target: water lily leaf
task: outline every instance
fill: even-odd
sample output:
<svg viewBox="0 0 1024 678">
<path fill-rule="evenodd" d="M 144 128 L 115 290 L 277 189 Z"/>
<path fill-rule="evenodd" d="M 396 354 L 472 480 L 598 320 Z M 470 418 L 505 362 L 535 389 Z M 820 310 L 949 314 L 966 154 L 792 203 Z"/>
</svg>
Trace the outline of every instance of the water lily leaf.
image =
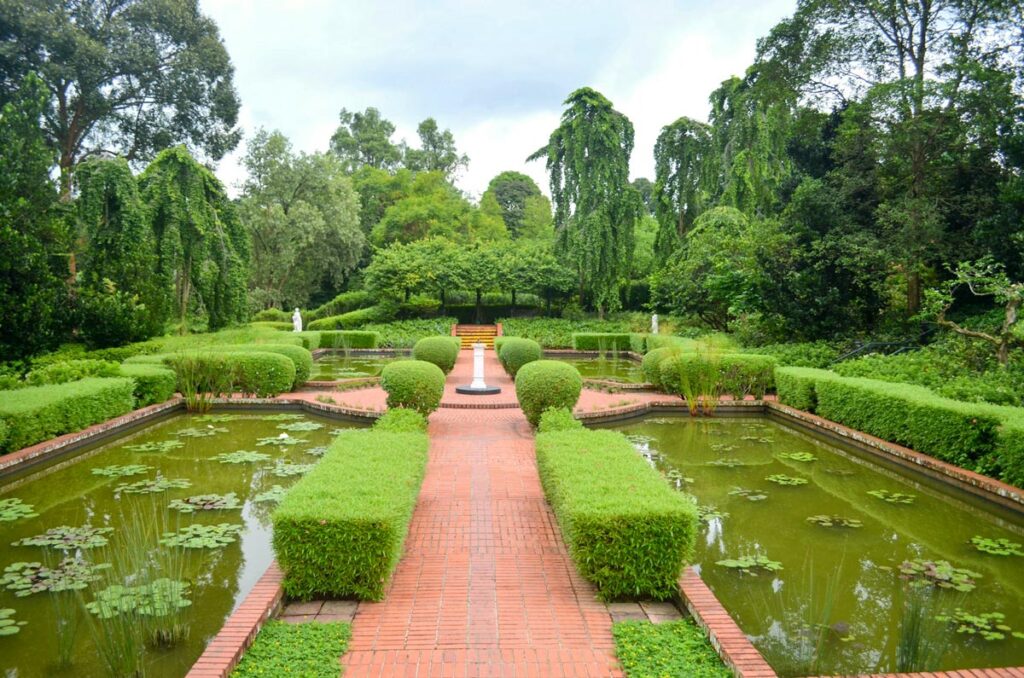
<svg viewBox="0 0 1024 678">
<path fill-rule="evenodd" d="M 223 547 L 235 542 L 244 528 L 241 524 L 220 523 L 215 525 L 192 524 L 174 533 L 165 533 L 159 542 L 166 546 L 175 546 L 193 549 L 211 549 Z"/>
<path fill-rule="evenodd" d="M 90 472 L 94 475 L 109 477 L 125 477 L 142 474 L 151 471 L 153 467 L 141 464 L 132 464 L 128 465 L 113 465 L 101 467 L 94 467 Z"/>
<path fill-rule="evenodd" d="M 817 457 L 811 453 L 803 452 L 786 452 L 778 454 L 778 458 L 782 459 L 806 463 L 817 461 Z"/>
<path fill-rule="evenodd" d="M 56 592 L 85 589 L 89 583 L 99 579 L 98 571 L 112 567 L 108 564 L 92 564 L 74 557 L 63 558 L 57 566 L 49 567 L 37 562 L 16 562 L 6 567 L 0 577 L 0 586 L 15 592 L 15 596 L 22 597 L 45 591 Z"/>
<path fill-rule="evenodd" d="M 990 538 L 976 535 L 971 538 L 971 542 L 977 550 L 988 554 L 1002 556 L 1024 556 L 1024 550 L 1020 543 L 1013 542 L 1005 538 Z"/>
<path fill-rule="evenodd" d="M 280 424 L 275 428 L 290 432 L 302 432 L 318 430 L 324 428 L 324 425 L 320 423 L 311 421 L 297 421 L 299 422 Z"/>
<path fill-rule="evenodd" d="M 184 447 L 184 442 L 176 439 L 155 442 L 151 442 L 129 445 L 125 445 L 124 448 L 131 451 L 143 453 L 162 453 L 179 448 Z"/>
<path fill-rule="evenodd" d="M 770 572 L 774 572 L 783 569 L 780 562 L 771 560 L 765 556 L 761 555 L 748 555 L 737 558 L 720 560 L 715 563 L 717 565 L 737 570 L 741 573 L 749 575 L 756 576 L 758 570 Z"/>
<path fill-rule="evenodd" d="M 169 479 L 160 477 L 155 479 L 143 480 L 132 483 L 126 483 L 118 485 L 115 489 L 115 493 L 142 494 L 162 493 L 171 489 L 185 489 L 191 487 L 191 482 L 186 479 Z"/>
<path fill-rule="evenodd" d="M 52 528 L 42 534 L 31 537 L 26 537 L 12 543 L 13 546 L 34 546 L 49 547 L 65 551 L 95 548 L 107 545 L 108 540 L 104 535 L 114 532 L 112 527 L 95 527 L 87 525 L 77 527 L 63 526 Z"/>
<path fill-rule="evenodd" d="M 0 499 L 0 522 L 12 522 L 16 520 L 38 516 L 34 511 L 34 506 L 26 504 L 17 498 L 8 498 L 6 499 Z"/>
<path fill-rule="evenodd" d="M 257 451 L 239 450 L 240 451 L 221 453 L 214 456 L 210 459 L 225 464 L 232 464 L 255 463 L 265 461 L 270 459 L 271 455 Z"/>
<path fill-rule="evenodd" d="M 253 501 L 257 503 L 278 503 L 282 500 L 287 489 L 279 485 L 275 484 L 268 490 L 255 496 Z"/>
<path fill-rule="evenodd" d="M 208 494 L 191 496 L 183 499 L 175 499 L 169 503 L 168 507 L 183 513 L 191 513 L 198 511 L 239 509 L 243 507 L 234 492 L 222 495 L 218 494 Z"/>
<path fill-rule="evenodd" d="M 784 474 L 773 474 L 766 477 L 767 480 L 780 485 L 789 486 L 796 486 L 805 485 L 809 482 L 806 478 L 789 476 Z"/>
<path fill-rule="evenodd" d="M 290 477 L 299 475 L 303 475 L 309 472 L 315 465 L 314 463 L 306 464 L 298 464 L 286 462 L 279 462 L 270 473 L 278 477 Z"/>
<path fill-rule="evenodd" d="M 891 504 L 901 504 L 906 505 L 913 504 L 916 499 L 916 495 L 896 492 L 890 492 L 886 490 L 872 490 L 867 492 L 868 494 Z"/>
<path fill-rule="evenodd" d="M 810 516 L 805 520 L 823 527 L 852 528 L 859 528 L 863 526 L 862 521 L 852 518 L 836 515 L 816 515 Z"/>
<path fill-rule="evenodd" d="M 179 609 L 191 605 L 191 601 L 185 597 L 189 592 L 189 585 L 185 582 L 162 578 L 149 583 L 137 586 L 112 585 L 98 592 L 94 601 L 85 604 L 88 610 L 102 619 L 108 619 L 127 612 L 135 612 L 144 616 L 160 617 L 169 615 Z"/>
</svg>

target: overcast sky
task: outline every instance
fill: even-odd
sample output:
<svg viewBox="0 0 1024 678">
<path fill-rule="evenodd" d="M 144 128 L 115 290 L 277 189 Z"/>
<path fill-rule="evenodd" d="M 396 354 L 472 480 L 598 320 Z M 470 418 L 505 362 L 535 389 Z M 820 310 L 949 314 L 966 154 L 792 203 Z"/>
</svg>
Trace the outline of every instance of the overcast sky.
<svg viewBox="0 0 1024 678">
<path fill-rule="evenodd" d="M 631 163 L 632 175 L 653 178 L 653 145 L 661 127 L 684 115 L 707 120 L 709 93 L 730 75 L 741 75 L 753 59 L 756 41 L 795 9 L 795 0 L 683 1 L 644 0 L 600 1 L 521 0 L 498 2 L 451 0 L 373 2 L 369 0 L 199 0 L 203 10 L 217 22 L 236 69 L 235 80 L 242 102 L 240 121 L 247 135 L 259 127 L 281 130 L 299 151 L 326 150 L 342 107 L 359 111 L 374 105 L 399 128 L 395 138 L 416 142 L 416 124 L 430 115 L 453 132 L 459 149 L 470 156 L 469 168 L 457 178 L 458 186 L 477 197 L 495 174 L 508 169 L 527 172 L 548 193 L 543 162 L 525 163 L 525 157 L 544 144 L 556 125 L 566 96 L 577 87 L 590 86 L 604 93 L 636 126 L 636 144 Z M 219 164 L 218 175 L 231 189 L 243 177 L 237 159 L 244 151 L 244 144 Z"/>
</svg>

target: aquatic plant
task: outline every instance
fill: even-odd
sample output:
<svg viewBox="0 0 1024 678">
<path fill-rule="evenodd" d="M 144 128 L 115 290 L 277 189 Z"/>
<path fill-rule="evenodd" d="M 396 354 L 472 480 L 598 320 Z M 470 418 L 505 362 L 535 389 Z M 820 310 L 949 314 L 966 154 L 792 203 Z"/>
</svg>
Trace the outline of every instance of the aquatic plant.
<svg viewBox="0 0 1024 678">
<path fill-rule="evenodd" d="M 173 489 L 185 489 L 191 487 L 191 482 L 186 479 L 170 479 L 160 478 L 143 480 L 132 483 L 125 483 L 118 485 L 115 489 L 115 493 L 138 494 L 144 494 L 161 493 Z"/>
<path fill-rule="evenodd" d="M 272 455 L 256 451 L 238 450 L 240 451 L 222 453 L 212 456 L 211 460 L 217 461 L 223 464 L 234 464 L 253 463 L 265 461 L 270 459 Z"/>
<path fill-rule="evenodd" d="M 204 428 L 198 427 L 190 427 L 178 430 L 174 434 L 180 437 L 197 438 L 211 437 L 223 433 L 230 432 L 227 428 L 208 425 Z"/>
<path fill-rule="evenodd" d="M 127 465 L 113 465 L 101 467 L 95 467 L 90 471 L 94 475 L 109 477 L 126 477 L 141 474 L 150 471 L 153 467 L 141 464 L 131 464 Z"/>
<path fill-rule="evenodd" d="M 258 494 L 254 497 L 253 501 L 257 503 L 277 503 L 282 500 L 287 489 L 280 485 L 274 484 L 271 489 Z"/>
<path fill-rule="evenodd" d="M 913 587 L 907 590 L 901 612 L 896 648 L 895 671 L 899 673 L 915 673 L 931 671 L 939 667 L 948 645 L 948 633 L 936 622 L 937 603 L 930 593 L 930 588 Z"/>
<path fill-rule="evenodd" d="M 710 445 L 710 449 L 716 452 L 722 453 L 736 450 L 738 446 L 734 444 L 718 443 L 713 443 Z"/>
<path fill-rule="evenodd" d="M 191 549 L 211 549 L 224 547 L 237 541 L 237 537 L 243 531 L 244 526 L 239 524 L 222 523 L 214 525 L 195 524 L 187 526 L 176 532 L 169 532 L 164 534 L 160 541 L 161 545 Z"/>
<path fill-rule="evenodd" d="M 109 618 L 128 612 L 135 612 L 143 616 L 161 617 L 171 614 L 177 610 L 191 605 L 191 601 L 186 597 L 189 592 L 188 582 L 171 580 L 167 578 L 159 578 L 152 582 L 136 586 L 112 585 L 97 592 L 95 599 L 86 606 L 89 611 L 101 618 Z"/>
<path fill-rule="evenodd" d="M 750 465 L 736 458 L 723 458 L 708 462 L 708 466 L 712 466 L 728 468 L 734 468 L 746 466 Z"/>
<path fill-rule="evenodd" d="M 767 499 L 768 495 L 762 492 L 739 487 L 734 487 L 727 493 L 731 496 L 740 496 L 745 498 L 749 501 L 761 501 Z"/>
<path fill-rule="evenodd" d="M 765 477 L 766 481 L 767 480 L 780 485 L 789 486 L 798 486 L 805 485 L 809 482 L 806 478 L 789 476 L 784 474 L 773 474 Z"/>
<path fill-rule="evenodd" d="M 203 423 L 224 423 L 241 419 L 243 415 L 237 414 L 207 414 L 193 417 L 192 421 Z"/>
<path fill-rule="evenodd" d="M 320 423 L 311 421 L 296 421 L 298 422 L 290 423 L 280 424 L 275 428 L 290 432 L 305 432 L 318 430 L 324 428 L 324 425 Z"/>
<path fill-rule="evenodd" d="M 280 462 L 271 470 L 271 474 L 277 477 L 290 477 L 307 474 L 315 465 L 314 463 L 306 464 L 298 464 L 286 462 Z"/>
<path fill-rule="evenodd" d="M 741 436 L 741 440 L 751 442 L 757 442 L 766 444 L 773 443 L 774 439 L 770 437 L 764 436 L 744 435 L 746 436 Z"/>
<path fill-rule="evenodd" d="M 723 520 L 729 516 L 729 513 L 723 511 L 712 505 L 697 505 L 697 514 L 700 521 L 706 524 L 714 520 Z"/>
<path fill-rule="evenodd" d="M 811 453 L 803 452 L 786 452 L 778 454 L 778 458 L 782 459 L 806 463 L 817 461 L 817 457 Z"/>
<path fill-rule="evenodd" d="M 855 475 L 855 471 L 850 470 L 846 469 L 824 469 L 824 472 L 828 474 L 833 475 L 840 477 L 847 477 Z"/>
<path fill-rule="evenodd" d="M 81 623 L 81 611 L 75 596 L 70 594 L 53 594 L 46 597 L 52 608 L 51 618 L 54 623 L 54 637 L 56 641 L 56 648 L 54 666 L 59 669 L 65 669 L 71 666 L 74 658 L 74 649 Z"/>
<path fill-rule="evenodd" d="M 913 504 L 916 499 L 916 495 L 896 492 L 890 492 L 886 490 L 871 490 L 866 493 L 891 504 L 901 504 L 906 505 Z"/>
<path fill-rule="evenodd" d="M 0 636 L 9 636 L 19 633 L 21 627 L 28 623 L 24 621 L 16 621 L 13 617 L 15 610 L 10 608 L 0 608 Z"/>
<path fill-rule="evenodd" d="M 749 575 L 756 576 L 758 570 L 773 572 L 783 569 L 781 562 L 771 560 L 765 556 L 761 555 L 748 555 L 733 559 L 727 559 L 716 561 L 716 565 L 737 570 L 741 573 Z"/>
<path fill-rule="evenodd" d="M 294 421 L 304 419 L 304 415 L 298 414 L 279 413 L 279 414 L 263 416 L 260 418 L 265 421 Z"/>
<path fill-rule="evenodd" d="M 946 560 L 932 561 L 916 559 L 903 562 L 899 568 L 901 578 L 908 580 L 911 586 L 919 588 L 934 586 L 943 589 L 950 589 L 965 593 L 974 590 L 976 586 L 975 580 L 981 578 L 982 574 L 966 569 L 956 568 Z"/>
<path fill-rule="evenodd" d="M 989 641 L 1005 640 L 1008 634 L 1016 639 L 1024 639 L 1024 633 L 1012 630 L 1011 626 L 1005 625 L 1005 614 L 998 612 L 990 612 L 974 614 L 969 613 L 960 608 L 956 608 L 952 614 L 937 615 L 935 619 L 956 626 L 956 633 L 977 636 Z"/>
<path fill-rule="evenodd" d="M 17 498 L 8 498 L 6 499 L 0 499 L 0 522 L 12 522 L 16 520 L 38 516 L 34 511 L 34 506 L 26 504 Z"/>
<path fill-rule="evenodd" d="M 135 452 L 146 453 L 160 453 L 167 452 L 173 449 L 184 447 L 184 442 L 175 439 L 153 442 L 149 442 L 124 446 L 125 449 Z"/>
<path fill-rule="evenodd" d="M 218 494 L 195 495 L 182 499 L 175 499 L 169 503 L 168 508 L 184 513 L 192 513 L 197 511 L 220 510 L 239 509 L 243 507 L 234 492 L 222 495 Z"/>
<path fill-rule="evenodd" d="M 665 478 L 679 490 L 684 485 L 693 483 L 694 479 L 691 477 L 684 476 L 676 469 L 671 469 L 665 473 Z"/>
<path fill-rule="evenodd" d="M 75 557 L 68 557 L 51 567 L 39 562 L 16 562 L 6 567 L 0 580 L 0 586 L 14 592 L 16 597 L 24 597 L 44 591 L 57 592 L 85 589 L 89 583 L 100 579 L 98 571 L 109 568 L 110 564 L 92 564 Z"/>
<path fill-rule="evenodd" d="M 326 446 L 316 446 L 311 448 L 309 448 L 302 451 L 306 453 L 317 457 L 321 457 L 330 449 Z"/>
<path fill-rule="evenodd" d="M 259 438 L 256 444 L 258 446 L 276 446 L 280 447 L 296 445 L 305 442 L 302 438 L 296 438 L 284 433 L 283 433 L 278 436 L 272 436 Z"/>
<path fill-rule="evenodd" d="M 823 515 L 817 515 L 809 516 L 806 520 L 811 523 L 824 527 L 853 528 L 859 528 L 863 526 L 862 521 L 852 518 L 836 515 Z"/>
<path fill-rule="evenodd" d="M 33 546 L 48 547 L 65 551 L 94 548 L 104 546 L 109 542 L 105 535 L 113 532 L 113 528 L 107 527 L 95 527 L 87 525 L 77 527 L 63 526 L 52 528 L 42 534 L 31 537 L 26 537 L 12 543 L 13 546 Z"/>
<path fill-rule="evenodd" d="M 990 538 L 976 535 L 971 538 L 970 542 L 977 550 L 988 554 L 1002 556 L 1024 556 L 1024 552 L 1020 543 L 1012 542 L 1005 538 Z"/>
</svg>

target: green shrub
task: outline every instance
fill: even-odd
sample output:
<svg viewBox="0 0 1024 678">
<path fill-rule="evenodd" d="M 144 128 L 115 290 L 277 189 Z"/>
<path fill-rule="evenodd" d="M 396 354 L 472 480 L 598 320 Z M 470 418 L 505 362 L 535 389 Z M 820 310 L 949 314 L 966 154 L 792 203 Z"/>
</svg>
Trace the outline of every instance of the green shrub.
<svg viewBox="0 0 1024 678">
<path fill-rule="evenodd" d="M 387 320 L 387 312 L 378 305 L 351 311 L 338 315 L 324 317 L 309 323 L 306 328 L 312 331 L 358 329 L 369 323 L 380 322 Z"/>
<path fill-rule="evenodd" d="M 788 406 L 809 412 L 815 412 L 817 402 L 815 384 L 817 380 L 827 378 L 839 378 L 834 373 L 821 369 L 802 367 L 780 367 L 775 368 L 775 378 L 776 390 L 779 402 Z"/>
<path fill-rule="evenodd" d="M 284 344 L 261 343 L 248 345 L 233 345 L 217 346 L 214 350 L 224 353 L 254 352 L 279 354 L 287 358 L 294 364 L 294 381 L 287 390 L 292 390 L 308 381 L 313 367 L 313 359 L 310 351 L 300 346 Z"/>
<path fill-rule="evenodd" d="M 697 529 L 695 504 L 670 487 L 656 470 L 646 463 L 622 433 L 604 430 L 565 430 L 538 434 L 536 438 L 538 468 L 547 499 L 553 508 L 572 557 L 580 573 L 595 585 L 602 599 L 633 598 L 669 599 L 676 593 L 678 576 L 692 555 Z"/>
<path fill-rule="evenodd" d="M 401 433 L 373 430 L 350 430 L 341 433 L 315 468 L 291 488 L 273 515 L 273 545 L 277 560 L 285 573 L 283 588 L 288 597 L 298 599 L 356 597 L 376 601 L 383 597 L 388 579 L 398 561 L 424 473 L 427 455 L 428 439 L 425 433 Z"/>
<path fill-rule="evenodd" d="M 630 333 L 630 350 L 635 353 L 642 355 L 648 351 L 647 342 L 649 335 L 645 333 Z"/>
<path fill-rule="evenodd" d="M 309 351 L 313 351 L 321 347 L 321 338 L 324 333 L 319 331 L 302 330 L 304 331 L 296 333 L 291 333 L 291 336 L 300 338 L 301 346 Z"/>
<path fill-rule="evenodd" d="M 646 353 L 643 358 L 641 364 L 641 370 L 646 382 L 651 384 L 658 388 L 663 388 L 661 373 L 661 363 L 665 360 L 681 353 L 683 351 L 677 346 L 670 345 L 653 349 Z"/>
<path fill-rule="evenodd" d="M 499 359 L 507 372 L 514 377 L 520 368 L 526 364 L 543 358 L 543 352 L 541 346 L 535 340 L 513 337 L 502 337 L 501 347 L 495 346 Z"/>
<path fill-rule="evenodd" d="M 7 440 L 9 431 L 6 423 L 0 418 L 0 451 L 6 450 L 5 445 Z"/>
<path fill-rule="evenodd" d="M 135 398 L 137 408 L 164 402 L 174 395 L 176 387 L 176 375 L 174 371 L 160 366 L 140 364 L 119 365 L 119 376 L 132 378 L 134 385 L 133 394 Z"/>
<path fill-rule="evenodd" d="M 417 360 L 404 360 L 386 364 L 381 374 L 381 386 L 388 393 L 387 402 L 388 408 L 405 408 L 412 409 L 426 416 L 435 410 L 439 405 L 444 392 L 445 376 L 443 371 L 433 363 Z"/>
<path fill-rule="evenodd" d="M 646 346 L 648 352 L 652 351 L 656 349 L 673 347 L 679 349 L 689 351 L 696 351 L 699 347 L 699 342 L 694 339 L 671 335 L 657 334 L 659 335 L 650 335 L 647 337 Z"/>
<path fill-rule="evenodd" d="M 417 341 L 413 349 L 413 359 L 432 363 L 440 368 L 446 374 L 452 370 L 458 358 L 461 347 L 461 341 L 458 337 L 444 336 L 436 336 L 432 337 L 426 337 Z"/>
<path fill-rule="evenodd" d="M 78 381 L 0 392 L 0 418 L 7 430 L 7 437 L 2 450 L 6 452 L 23 448 L 60 435 L 77 431 L 131 411 L 134 405 L 133 392 L 134 382 L 127 378 L 104 378 L 90 377 Z"/>
<path fill-rule="evenodd" d="M 245 651 L 240 662 L 230 674 L 230 678 L 265 678 L 273 676 L 300 676 L 304 678 L 336 678 L 339 674 L 338 659 L 346 650 L 350 636 L 350 625 L 342 622 L 308 622 L 296 624 L 274 619 L 267 621 L 250 647 Z"/>
<path fill-rule="evenodd" d="M 793 343 L 765 345 L 750 349 L 749 352 L 764 355 L 769 355 L 775 357 L 779 365 L 799 367 L 825 368 L 832 364 L 840 356 L 841 351 L 838 345 L 824 341 Z M 744 349 L 745 353 L 749 349 Z"/>
<path fill-rule="evenodd" d="M 419 339 L 429 336 L 444 335 L 450 335 L 451 326 L 458 321 L 450 316 L 430 319 L 393 321 L 388 323 L 376 323 L 364 326 L 363 331 L 375 331 L 380 335 L 379 346 L 389 348 L 412 348 Z"/>
<path fill-rule="evenodd" d="M 613 634 L 616 646 L 616 654 L 627 676 L 641 678 L 651 678 L 673 676 L 692 678 L 731 678 L 734 674 L 723 662 L 710 642 L 706 633 L 689 618 L 657 623 L 635 620 L 613 623 Z"/>
<path fill-rule="evenodd" d="M 551 408 L 542 412 L 538 427 L 538 433 L 544 433 L 568 430 L 581 430 L 585 427 L 573 414 L 570 410 L 563 408 Z"/>
<path fill-rule="evenodd" d="M 278 353 L 262 352 L 254 350 L 234 351 L 211 350 L 186 352 L 161 356 L 161 361 L 174 369 L 177 377 L 177 390 L 187 396 L 191 393 L 209 393 L 215 395 L 234 392 L 261 397 L 272 397 L 290 391 L 295 380 L 294 362 L 287 357 Z M 132 362 L 131 364 L 147 364 Z"/>
<path fill-rule="evenodd" d="M 347 313 L 374 305 L 374 297 L 368 292 L 361 290 L 342 292 L 329 302 L 328 302 L 307 313 L 309 320 L 314 320 Z"/>
<path fill-rule="evenodd" d="M 528 420 L 533 426 L 537 426 L 544 411 L 553 408 L 573 409 L 578 401 L 582 388 L 582 379 L 577 369 L 568 363 L 551 360 L 537 360 L 524 365 L 517 373 L 515 383 L 517 399 Z"/>
<path fill-rule="evenodd" d="M 398 433 L 421 432 L 427 432 L 427 421 L 425 417 L 415 410 L 402 408 L 394 408 L 386 411 L 374 424 L 374 430 L 378 431 Z"/>
<path fill-rule="evenodd" d="M 676 355 L 667 357 L 660 362 L 661 386 L 670 393 L 684 396 L 694 394 L 716 398 L 721 394 L 728 394 L 739 399 L 751 394 L 760 399 L 774 387 L 774 370 L 776 363 L 774 357 L 751 354 L 736 354 L 732 353 L 718 354 L 704 352 L 690 353 L 682 352 Z M 695 383 L 703 385 L 694 390 Z"/>
<path fill-rule="evenodd" d="M 294 330 L 294 326 L 292 322 L 265 321 L 254 321 L 249 323 L 249 325 L 255 328 L 267 329 L 277 331 L 284 331 L 291 332 Z"/>
<path fill-rule="evenodd" d="M 627 333 L 631 331 L 631 323 L 627 320 L 578 320 L 547 318 L 505 318 L 498 321 L 502 323 L 503 335 L 533 339 L 547 349 L 573 348 L 573 333 Z"/>
<path fill-rule="evenodd" d="M 289 324 L 289 330 L 291 327 L 291 314 L 283 310 L 274 308 L 270 308 L 259 311 L 253 315 L 253 321 L 265 321 Z"/>
<path fill-rule="evenodd" d="M 630 334 L 626 333 L 574 333 L 572 336 L 573 344 L 573 348 L 577 350 L 598 351 L 627 351 L 631 349 Z"/>
<path fill-rule="evenodd" d="M 995 444 L 995 453 L 1000 479 L 1019 488 L 1024 488 L 1024 417 L 1016 416 L 1005 420 L 997 432 L 997 438 Z"/>
<path fill-rule="evenodd" d="M 82 359 L 53 363 L 35 368 L 26 375 L 25 380 L 29 385 L 37 385 L 57 384 L 75 381 L 88 377 L 114 377 L 119 376 L 119 365 L 115 362 L 106 360 L 88 359 Z"/>
<path fill-rule="evenodd" d="M 380 340 L 380 333 L 371 331 L 345 330 L 338 331 L 331 330 L 318 332 L 319 338 L 318 348 L 348 349 L 370 349 L 378 347 Z"/>
</svg>

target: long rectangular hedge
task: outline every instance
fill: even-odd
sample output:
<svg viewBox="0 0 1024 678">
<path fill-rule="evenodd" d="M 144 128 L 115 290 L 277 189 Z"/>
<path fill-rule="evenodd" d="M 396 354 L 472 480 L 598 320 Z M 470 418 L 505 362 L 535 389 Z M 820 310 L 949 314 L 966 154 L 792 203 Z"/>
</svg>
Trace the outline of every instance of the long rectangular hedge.
<svg viewBox="0 0 1024 678">
<path fill-rule="evenodd" d="M 598 351 L 599 350 L 622 351 L 627 351 L 631 350 L 631 334 L 625 333 L 574 333 L 572 336 L 574 350 Z"/>
<path fill-rule="evenodd" d="M 378 348 L 380 341 L 380 333 L 373 331 L 347 330 L 324 330 L 319 332 L 319 348 L 334 348 L 367 349 Z"/>
<path fill-rule="evenodd" d="M 536 453 L 541 480 L 547 497 L 554 510 L 571 555 L 580 573 L 595 585 L 602 599 L 611 600 L 625 597 L 667 599 L 676 592 L 678 575 L 692 556 L 697 526 L 695 505 L 668 485 L 664 479 L 641 458 L 623 435 L 614 431 L 577 429 L 542 432 L 536 436 Z"/>
<path fill-rule="evenodd" d="M 399 558 L 425 470 L 428 440 L 424 432 L 395 432 L 370 429 L 343 431 L 314 469 L 290 489 L 273 515 L 273 544 L 277 560 L 285 573 L 283 587 L 288 597 L 305 600 L 320 597 L 378 600 L 383 597 L 386 584 Z"/>
<path fill-rule="evenodd" d="M 8 433 L 0 448 L 2 452 L 14 451 L 60 435 L 77 431 L 131 411 L 134 405 L 133 391 L 135 384 L 132 379 L 123 377 L 105 378 L 92 377 L 76 381 L 0 392 L 0 419 Z"/>
</svg>

